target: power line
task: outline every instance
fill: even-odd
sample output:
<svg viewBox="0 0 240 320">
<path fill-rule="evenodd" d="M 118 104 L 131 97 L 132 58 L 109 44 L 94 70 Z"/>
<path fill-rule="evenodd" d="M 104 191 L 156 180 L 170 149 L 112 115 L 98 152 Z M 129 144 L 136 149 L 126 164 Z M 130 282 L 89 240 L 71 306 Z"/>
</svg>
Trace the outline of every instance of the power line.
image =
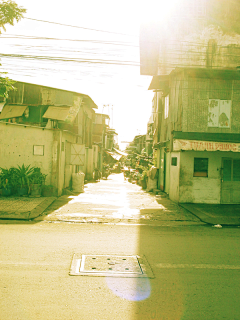
<svg viewBox="0 0 240 320">
<path fill-rule="evenodd" d="M 131 61 L 104 60 L 100 59 L 90 59 L 74 58 L 47 56 L 24 55 L 22 55 L 24 54 L 0 54 L 0 57 L 7 58 L 17 58 L 29 60 L 46 60 L 53 61 L 68 62 L 87 63 L 106 64 L 122 65 L 131 66 L 139 66 L 141 65 L 137 62 Z"/>
<path fill-rule="evenodd" d="M 133 47 L 139 47 L 139 45 L 134 45 L 130 43 L 129 44 L 126 42 L 108 41 L 97 40 L 81 39 L 69 39 L 63 38 L 45 37 L 39 37 L 23 35 L 17 35 L 13 34 L 13 35 L 6 34 L 2 34 L 0 38 L 1 39 L 15 39 L 34 40 L 44 40 L 65 41 L 80 42 L 95 43 L 111 45 L 117 45 Z"/>
<path fill-rule="evenodd" d="M 87 30 L 101 32 L 113 34 L 117 34 L 120 35 L 136 37 L 135 35 L 126 34 L 120 33 L 109 31 L 108 31 L 97 29 L 88 28 L 84 27 L 76 26 L 65 24 L 60 23 L 56 22 L 49 21 L 37 19 L 24 17 L 24 18 L 29 20 L 41 22 L 53 24 L 64 26 L 76 28 Z"/>
</svg>

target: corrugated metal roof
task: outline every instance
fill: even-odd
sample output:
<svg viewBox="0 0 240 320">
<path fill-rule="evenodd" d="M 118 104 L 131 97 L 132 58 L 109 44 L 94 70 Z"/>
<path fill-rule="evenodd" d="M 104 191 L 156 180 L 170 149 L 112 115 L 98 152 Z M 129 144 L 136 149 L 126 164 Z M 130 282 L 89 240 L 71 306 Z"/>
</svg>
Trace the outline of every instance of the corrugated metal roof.
<svg viewBox="0 0 240 320">
<path fill-rule="evenodd" d="M 49 106 L 47 110 L 43 116 L 43 118 L 47 118 L 49 119 L 65 121 L 67 118 L 69 113 L 70 107 L 61 107 Z"/>
<path fill-rule="evenodd" d="M 27 84 L 44 88 L 52 89 L 64 92 L 67 92 L 79 95 L 80 96 L 83 98 L 83 102 L 88 106 L 91 108 L 98 109 L 98 107 L 91 98 L 91 97 L 85 94 L 84 94 L 74 91 L 52 87 L 50 87 L 38 84 L 31 83 L 18 81 L 15 81 L 15 84 Z"/>
<path fill-rule="evenodd" d="M 28 106 L 24 105 L 5 105 L 2 110 L 0 117 L 0 119 L 6 119 L 10 118 L 21 117 Z"/>
</svg>

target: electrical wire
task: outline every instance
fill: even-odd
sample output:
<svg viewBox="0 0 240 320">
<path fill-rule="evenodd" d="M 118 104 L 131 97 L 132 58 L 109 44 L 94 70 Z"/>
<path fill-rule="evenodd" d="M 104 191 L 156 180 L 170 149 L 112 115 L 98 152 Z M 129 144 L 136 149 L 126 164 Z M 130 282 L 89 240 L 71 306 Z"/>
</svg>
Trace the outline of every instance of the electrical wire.
<svg viewBox="0 0 240 320">
<path fill-rule="evenodd" d="M 88 63 L 110 64 L 118 65 L 122 65 L 139 66 L 139 63 L 132 61 L 120 61 L 97 59 L 87 59 L 75 58 L 61 57 L 41 56 L 28 55 L 18 54 L 0 54 L 0 57 L 9 58 L 14 58 L 40 60 L 49 60 L 54 61 L 69 62 Z"/>
<path fill-rule="evenodd" d="M 14 35 L 6 34 L 2 34 L 0 38 L 0 40 L 3 39 L 15 39 L 34 40 L 38 40 L 65 41 L 79 42 L 94 43 L 112 45 L 125 46 L 134 47 L 138 48 L 139 47 L 138 43 L 137 45 L 134 45 L 129 42 L 110 41 L 102 40 L 81 39 L 73 39 L 65 38 L 45 37 L 41 37 L 22 35 L 18 35 L 12 34 Z"/>
<path fill-rule="evenodd" d="M 25 17 L 23 18 L 25 19 L 40 22 L 46 23 L 59 25 L 69 27 L 82 29 L 92 31 L 107 33 L 111 34 L 122 35 L 126 36 L 137 37 L 136 35 L 132 35 L 128 34 L 120 33 L 109 31 L 97 29 L 88 28 L 84 27 L 76 26 L 55 22 L 44 20 L 37 19 Z"/>
</svg>

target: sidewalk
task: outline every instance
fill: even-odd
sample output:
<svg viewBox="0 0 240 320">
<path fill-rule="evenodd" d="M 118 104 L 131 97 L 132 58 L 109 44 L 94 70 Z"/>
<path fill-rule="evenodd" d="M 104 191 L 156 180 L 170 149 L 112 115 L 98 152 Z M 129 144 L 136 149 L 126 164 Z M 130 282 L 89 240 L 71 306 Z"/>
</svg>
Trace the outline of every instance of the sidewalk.
<svg viewBox="0 0 240 320">
<path fill-rule="evenodd" d="M 192 204 L 188 203 L 190 204 L 180 204 L 180 206 L 187 210 L 196 216 L 203 222 L 214 225 L 229 226 L 240 226 L 240 204 Z"/>
<path fill-rule="evenodd" d="M 54 202 L 56 198 L 54 197 L 42 197 L 38 198 L 18 197 L 3 197 L 1 198 L 0 199 L 0 219 L 4 219 L 25 220 L 30 220 L 35 218 L 39 216 L 48 206 Z"/>
</svg>

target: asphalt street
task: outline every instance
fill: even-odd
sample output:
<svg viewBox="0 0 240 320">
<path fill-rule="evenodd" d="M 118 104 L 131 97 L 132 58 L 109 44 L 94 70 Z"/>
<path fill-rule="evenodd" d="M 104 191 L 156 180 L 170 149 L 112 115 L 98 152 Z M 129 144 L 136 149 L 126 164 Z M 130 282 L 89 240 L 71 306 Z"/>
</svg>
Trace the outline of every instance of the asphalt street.
<svg viewBox="0 0 240 320">
<path fill-rule="evenodd" d="M 193 215 L 187 210 L 168 199 L 165 194 L 157 195 L 144 191 L 140 186 L 130 183 L 124 179 L 123 174 L 111 174 L 107 180 L 103 180 L 86 184 L 84 193 L 73 195 L 65 195 L 59 198 L 51 205 L 47 208 L 39 218 L 34 221 L 65 221 L 83 223 L 133 224 L 162 225 L 197 225 L 202 224 L 199 218 Z"/>
<path fill-rule="evenodd" d="M 89 185 L 83 194 L 59 199 L 59 203 L 44 212 L 42 216 L 32 221 L 0 220 L 0 296 L 0 320 L 65 320 L 86 319 L 95 320 L 102 319 L 121 320 L 155 319 L 166 320 L 208 320 L 217 319 L 238 320 L 240 313 L 240 241 L 239 228 L 217 228 L 203 223 L 186 210 L 168 202 L 167 198 L 162 197 L 161 201 L 153 195 L 145 193 L 136 186 L 121 180 L 121 176 L 113 177 L 109 180 Z M 85 275 L 69 275 L 74 254 L 98 260 L 99 256 L 106 257 L 108 269 L 104 275 L 98 276 L 96 268 L 104 268 L 98 264 Z M 121 275 L 113 276 L 114 272 L 108 271 L 116 266 L 114 259 L 124 260 L 136 256 L 145 258 L 150 269 L 146 269 L 146 277 L 138 276 L 137 272 L 130 272 L 132 267 L 131 262 Z M 118 201 L 121 193 L 124 201 Z"/>
</svg>

